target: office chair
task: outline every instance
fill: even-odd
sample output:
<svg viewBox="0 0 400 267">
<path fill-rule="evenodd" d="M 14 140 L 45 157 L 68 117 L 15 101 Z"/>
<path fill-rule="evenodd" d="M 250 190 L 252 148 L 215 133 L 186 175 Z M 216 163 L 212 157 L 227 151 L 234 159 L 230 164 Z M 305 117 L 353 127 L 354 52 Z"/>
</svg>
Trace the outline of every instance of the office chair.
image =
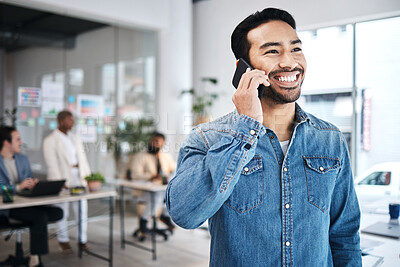
<svg viewBox="0 0 400 267">
<path fill-rule="evenodd" d="M 17 235 L 16 245 L 15 250 L 15 255 L 9 255 L 9 257 L 5 260 L 0 262 L 0 266 L 11 266 L 16 267 L 21 265 L 28 266 L 29 266 L 29 257 L 24 257 L 24 254 L 22 246 L 21 233 L 23 229 L 29 227 L 29 224 L 21 222 L 14 221 L 10 221 L 7 216 L 1 215 L 0 216 L 0 230 L 5 229 L 9 229 L 11 230 L 9 234 L 5 237 L 5 241 L 8 241 L 15 232 Z"/>
<path fill-rule="evenodd" d="M 149 234 L 152 235 L 154 231 L 155 235 L 159 235 L 163 237 L 165 242 L 166 241 L 168 240 L 168 236 L 167 232 L 173 233 L 174 232 L 169 229 L 162 229 L 158 228 L 154 229 L 154 228 L 147 229 L 147 227 L 146 226 L 145 234 Z M 140 228 L 138 229 L 136 229 L 132 234 L 133 237 L 138 238 L 139 241 L 141 242 L 145 241 L 146 237 L 144 236 L 139 236 Z M 142 219 L 140 223 L 144 223 L 142 221 Z M 147 224 L 147 221 L 146 222 Z"/>
</svg>

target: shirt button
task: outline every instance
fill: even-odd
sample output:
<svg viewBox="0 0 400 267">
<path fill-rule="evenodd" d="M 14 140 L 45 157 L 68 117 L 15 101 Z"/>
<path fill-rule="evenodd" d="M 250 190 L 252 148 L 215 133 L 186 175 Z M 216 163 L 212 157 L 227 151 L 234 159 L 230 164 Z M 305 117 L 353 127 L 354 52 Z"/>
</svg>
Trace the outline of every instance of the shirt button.
<svg viewBox="0 0 400 267">
<path fill-rule="evenodd" d="M 247 143 L 244 147 L 245 149 L 249 150 L 251 147 L 251 145 Z"/>
<path fill-rule="evenodd" d="M 250 135 L 255 135 L 256 133 L 256 131 L 252 129 L 251 131 L 250 129 Z"/>
<path fill-rule="evenodd" d="M 284 172 L 287 172 L 289 170 L 285 167 L 283 168 Z"/>
<path fill-rule="evenodd" d="M 321 167 L 319 167 L 320 171 L 324 171 L 324 169 L 321 165 Z"/>
<path fill-rule="evenodd" d="M 244 169 L 245 172 L 248 172 L 249 170 L 248 166 L 247 168 L 246 166 Z"/>
<path fill-rule="evenodd" d="M 290 204 L 286 204 L 285 207 L 286 209 L 290 208 Z"/>
<path fill-rule="evenodd" d="M 291 243 L 288 241 L 284 244 L 288 247 L 288 245 L 289 247 Z"/>
<path fill-rule="evenodd" d="M 272 139 L 276 138 L 272 135 L 271 137 L 270 135 L 270 139 L 274 140 Z"/>
</svg>

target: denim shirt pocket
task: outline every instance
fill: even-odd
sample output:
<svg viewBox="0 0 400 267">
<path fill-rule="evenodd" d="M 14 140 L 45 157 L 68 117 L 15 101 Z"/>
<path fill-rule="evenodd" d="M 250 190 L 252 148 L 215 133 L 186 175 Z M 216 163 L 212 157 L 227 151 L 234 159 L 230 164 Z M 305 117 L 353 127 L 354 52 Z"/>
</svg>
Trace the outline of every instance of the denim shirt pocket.
<svg viewBox="0 0 400 267">
<path fill-rule="evenodd" d="M 309 203 L 317 207 L 324 212 L 328 210 L 329 208 L 335 183 L 336 177 L 340 167 L 340 163 L 339 159 L 329 157 L 319 156 L 303 156 L 307 184 L 308 198 Z"/>
<path fill-rule="evenodd" d="M 234 188 L 232 193 L 228 199 L 225 203 L 227 206 L 240 213 L 244 213 L 254 208 L 262 203 L 263 195 L 263 166 L 262 159 L 260 155 L 255 155 L 247 165 L 242 168 L 241 174 L 237 183 Z"/>
</svg>

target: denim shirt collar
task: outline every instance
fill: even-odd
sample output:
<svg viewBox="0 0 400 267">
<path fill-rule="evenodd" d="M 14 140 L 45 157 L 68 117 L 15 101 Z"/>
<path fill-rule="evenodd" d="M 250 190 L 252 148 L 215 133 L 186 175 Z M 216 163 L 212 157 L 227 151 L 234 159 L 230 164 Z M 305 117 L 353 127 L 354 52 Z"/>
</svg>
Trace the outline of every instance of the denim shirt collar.
<svg viewBox="0 0 400 267">
<path fill-rule="evenodd" d="M 295 121 L 296 123 L 300 123 L 306 121 L 310 122 L 312 125 L 313 123 L 310 117 L 296 102 L 295 105 Z M 236 123 L 240 115 L 237 110 L 236 108 L 233 112 L 233 119 L 234 123 Z"/>
</svg>

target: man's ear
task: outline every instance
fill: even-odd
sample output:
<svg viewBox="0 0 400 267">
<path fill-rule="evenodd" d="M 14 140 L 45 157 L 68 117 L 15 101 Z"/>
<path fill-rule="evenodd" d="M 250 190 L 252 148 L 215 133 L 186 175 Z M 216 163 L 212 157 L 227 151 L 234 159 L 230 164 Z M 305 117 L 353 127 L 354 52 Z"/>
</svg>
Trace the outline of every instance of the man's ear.
<svg viewBox="0 0 400 267">
<path fill-rule="evenodd" d="M 9 144 L 11 143 L 9 142 L 8 141 L 9 140 L 4 140 L 2 145 L 2 149 L 3 147 L 4 149 L 6 142 Z"/>
</svg>

